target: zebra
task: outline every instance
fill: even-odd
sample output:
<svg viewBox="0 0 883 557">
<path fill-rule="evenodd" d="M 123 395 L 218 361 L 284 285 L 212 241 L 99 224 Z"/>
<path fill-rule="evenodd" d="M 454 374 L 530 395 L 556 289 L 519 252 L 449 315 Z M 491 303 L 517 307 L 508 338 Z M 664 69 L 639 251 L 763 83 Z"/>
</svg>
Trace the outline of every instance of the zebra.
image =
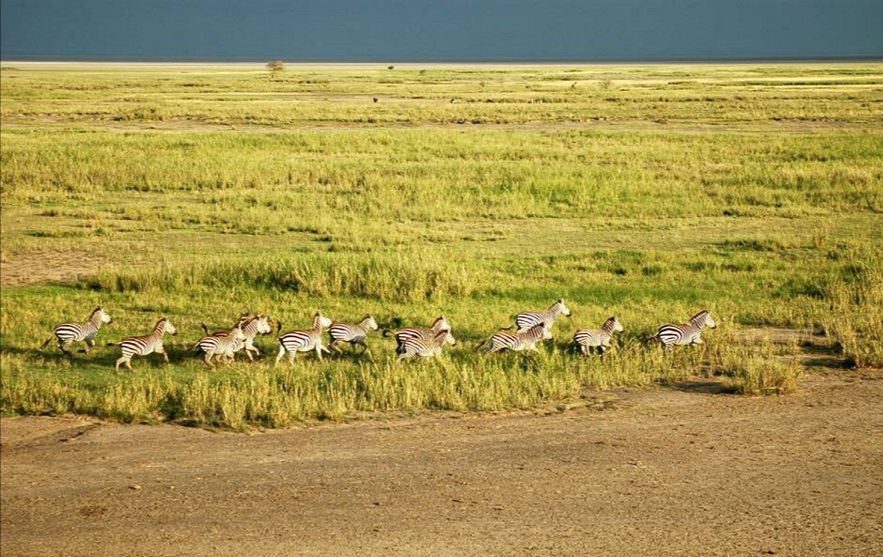
<svg viewBox="0 0 883 557">
<path fill-rule="evenodd" d="M 560 315 L 570 316 L 571 312 L 562 299 L 560 299 L 547 310 L 534 312 L 530 311 L 518 313 L 514 318 L 518 333 L 525 332 L 541 322 L 547 329 L 551 330 L 553 325 Z"/>
<path fill-rule="evenodd" d="M 582 329 L 575 332 L 573 336 L 573 341 L 580 349 L 583 354 L 588 355 L 591 349 L 597 347 L 601 355 L 607 349 L 612 348 L 610 342 L 614 332 L 623 332 L 624 328 L 616 317 L 612 316 L 605 321 L 600 330 L 596 330 Z"/>
<path fill-rule="evenodd" d="M 702 328 L 706 326 L 712 329 L 716 328 L 716 324 L 708 310 L 703 310 L 691 317 L 687 323 L 679 324 L 666 324 L 660 327 L 657 332 L 652 338 L 657 339 L 665 350 L 669 349 L 674 345 L 693 345 L 704 344 L 700 337 Z"/>
<path fill-rule="evenodd" d="M 542 340 L 552 339 L 551 331 L 545 327 L 544 323 L 538 323 L 525 332 L 518 332 L 512 333 L 505 330 L 501 330 L 494 334 L 487 340 L 478 345 L 479 349 L 482 345 L 488 344 L 484 352 L 487 355 L 506 349 L 514 351 L 520 351 L 525 350 L 538 351 L 537 343 Z"/>
<path fill-rule="evenodd" d="M 448 329 L 443 329 L 437 333 L 431 338 L 418 338 L 414 337 L 404 339 L 396 350 L 398 355 L 397 360 L 399 362 L 405 359 L 417 356 L 422 357 L 433 357 L 441 354 L 443 345 L 448 344 L 455 347 L 456 341 Z"/>
<path fill-rule="evenodd" d="M 382 335 L 386 337 L 393 335 L 397 343 L 397 353 L 401 347 L 403 342 L 408 339 L 432 339 L 440 332 L 444 330 L 451 331 L 451 326 L 444 315 L 440 315 L 432 324 L 429 328 L 413 327 L 406 328 L 396 331 L 384 330 Z"/>
<path fill-rule="evenodd" d="M 73 356 L 69 349 L 70 345 L 75 342 L 83 341 L 87 347 L 82 351 L 88 354 L 91 349 L 95 346 L 95 337 L 102 324 L 109 324 L 113 321 L 110 315 L 99 305 L 92 312 L 87 322 L 83 323 L 63 323 L 56 326 L 53 330 L 53 336 L 56 338 L 59 349 L 68 356 L 72 358 Z M 44 348 L 52 341 L 53 337 L 51 336 L 41 345 L 41 349 Z"/>
<path fill-rule="evenodd" d="M 241 320 L 234 328 L 227 331 L 221 331 L 203 337 L 194 345 L 194 349 L 199 348 L 204 352 L 204 361 L 209 367 L 214 368 L 215 366 L 212 362 L 213 356 L 224 356 L 229 360 L 233 360 L 235 352 L 245 347 L 247 339 L 243 326 L 245 320 Z"/>
<path fill-rule="evenodd" d="M 365 340 L 369 331 L 377 331 L 379 328 L 372 315 L 367 315 L 357 324 L 333 323 L 328 330 L 331 341 L 328 347 L 341 351 L 334 345 L 339 342 L 347 342 L 351 344 L 354 351 L 357 344 L 363 347 L 362 354 L 369 350 Z"/>
<path fill-rule="evenodd" d="M 169 358 L 163 347 L 163 337 L 165 333 L 176 335 L 176 328 L 168 318 L 163 317 L 156 322 L 152 334 L 126 338 L 118 343 L 108 343 L 108 345 L 120 345 L 123 356 L 116 360 L 115 368 L 118 372 L 121 364 L 125 364 L 132 371 L 130 361 L 134 355 L 146 356 L 153 353 L 158 353 L 162 355 L 166 364 L 169 364 Z"/>
<path fill-rule="evenodd" d="M 307 352 L 315 349 L 318 359 L 322 360 L 322 351 L 331 353 L 322 343 L 321 335 L 322 329 L 330 327 L 332 323 L 331 319 L 327 318 L 317 311 L 313 319 L 313 323 L 311 329 L 307 330 L 297 330 L 285 333 L 279 337 L 280 348 L 274 365 L 278 364 L 287 351 L 289 363 L 293 363 L 297 352 Z"/>
<path fill-rule="evenodd" d="M 244 338 L 237 342 L 233 351 L 235 353 L 244 348 L 250 361 L 253 361 L 252 352 L 259 357 L 261 351 L 253 344 L 255 337 L 259 334 L 268 334 L 272 332 L 269 316 L 260 314 L 255 316 L 247 316 L 240 319 L 236 326 L 241 328 Z M 209 334 L 208 329 L 203 323 L 202 325 L 203 329 L 207 336 L 226 336 L 232 333 L 234 329 L 217 330 Z"/>
</svg>

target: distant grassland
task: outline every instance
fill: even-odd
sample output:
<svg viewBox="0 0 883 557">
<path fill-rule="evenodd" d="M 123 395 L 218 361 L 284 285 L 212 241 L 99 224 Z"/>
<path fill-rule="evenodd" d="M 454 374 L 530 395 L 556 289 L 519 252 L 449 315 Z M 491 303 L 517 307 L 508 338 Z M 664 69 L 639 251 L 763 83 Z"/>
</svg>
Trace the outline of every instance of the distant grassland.
<svg viewBox="0 0 883 557">
<path fill-rule="evenodd" d="M 746 340 L 746 327 L 770 326 L 821 331 L 847 362 L 863 367 L 883 367 L 883 64 L 575 66 L 368 66 L 290 67 L 273 78 L 259 66 L 90 66 L 4 63 L 0 70 L 2 262 L 2 408 L 4 412 L 81 412 L 127 420 L 172 420 L 238 429 L 420 409 L 486 410 L 576 405 L 585 391 L 706 377 L 740 393 L 787 392 L 797 383 L 796 346 Z M 200 337 L 200 322 L 229 326 L 242 310 L 270 313 L 288 329 L 306 327 L 317 308 L 337 320 L 354 322 L 371 312 L 384 327 L 426 324 L 444 312 L 460 344 L 438 361 L 395 364 L 392 340 L 369 336 L 373 358 L 299 356 L 295 367 L 240 362 L 213 373 L 184 348 Z M 101 302 L 116 320 L 99 334 L 99 343 L 147 332 L 159 316 L 169 315 L 181 333 L 170 341 L 173 366 L 136 358 L 134 374 L 112 372 L 117 349 L 102 346 L 67 363 L 54 346 L 38 349 L 58 321 L 81 321 Z M 557 323 L 555 340 L 540 355 L 482 358 L 473 346 L 510 322 L 517 310 L 542 309 L 563 296 L 574 315 Z M 684 321 L 699 309 L 710 308 L 722 326 L 705 334 L 707 348 L 664 355 L 641 342 L 662 323 Z M 577 328 L 596 328 L 614 313 L 627 326 L 618 351 L 603 360 L 572 354 L 567 342 Z M 257 340 L 263 351 L 275 354 L 274 335 Z"/>
</svg>

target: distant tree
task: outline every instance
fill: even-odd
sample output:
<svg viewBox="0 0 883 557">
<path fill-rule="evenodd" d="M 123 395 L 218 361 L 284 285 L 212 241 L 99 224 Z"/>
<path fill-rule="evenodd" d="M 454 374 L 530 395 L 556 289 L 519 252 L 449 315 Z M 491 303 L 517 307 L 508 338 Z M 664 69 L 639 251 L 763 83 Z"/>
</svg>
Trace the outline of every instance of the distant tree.
<svg viewBox="0 0 883 557">
<path fill-rule="evenodd" d="M 276 60 L 274 61 L 267 62 L 266 67 L 269 71 L 271 75 L 271 79 L 275 77 L 277 73 L 284 71 L 284 65 L 282 61 Z"/>
</svg>

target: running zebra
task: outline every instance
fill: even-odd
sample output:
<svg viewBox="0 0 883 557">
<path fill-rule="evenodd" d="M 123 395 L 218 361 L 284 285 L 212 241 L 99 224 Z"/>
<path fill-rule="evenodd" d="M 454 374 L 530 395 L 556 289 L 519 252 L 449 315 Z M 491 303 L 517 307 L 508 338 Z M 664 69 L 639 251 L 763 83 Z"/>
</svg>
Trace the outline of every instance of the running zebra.
<svg viewBox="0 0 883 557">
<path fill-rule="evenodd" d="M 547 309 L 549 310 L 533 312 L 534 311 L 521 312 L 514 317 L 518 332 L 525 332 L 541 322 L 550 332 L 555 322 L 561 315 L 570 316 L 571 312 L 562 299 L 560 299 Z"/>
<path fill-rule="evenodd" d="M 228 364 L 234 357 L 235 352 L 245 347 L 247 338 L 244 332 L 243 325 L 245 321 L 243 318 L 233 329 L 202 337 L 194 346 L 194 350 L 199 347 L 204 353 L 203 361 L 211 368 L 216 368 L 212 361 L 213 356 L 225 356 Z"/>
<path fill-rule="evenodd" d="M 371 315 L 367 315 L 357 324 L 333 323 L 329 329 L 329 335 L 331 339 L 329 346 L 330 349 L 341 350 L 334 345 L 339 342 L 347 342 L 351 344 L 354 351 L 357 344 L 363 347 L 362 354 L 369 350 L 365 340 L 369 331 L 377 331 L 379 326 Z"/>
<path fill-rule="evenodd" d="M 398 354 L 397 361 L 401 361 L 408 358 L 417 357 L 433 357 L 441 354 L 443 346 L 447 344 L 455 346 L 456 342 L 450 331 L 445 329 L 438 332 L 431 338 L 407 338 L 402 341 L 396 349 L 396 353 Z"/>
<path fill-rule="evenodd" d="M 247 316 L 240 319 L 236 326 L 241 328 L 244 338 L 235 344 L 234 353 L 244 349 L 250 361 L 253 361 L 252 351 L 255 355 L 260 356 L 260 350 L 254 344 L 255 337 L 259 334 L 265 335 L 272 332 L 269 315 Z M 231 334 L 235 329 L 217 330 L 209 334 L 208 329 L 205 324 L 201 324 L 207 336 L 226 336 Z"/>
<path fill-rule="evenodd" d="M 576 331 L 573 336 L 573 341 L 580 349 L 583 354 L 588 355 L 592 348 L 598 348 L 599 353 L 603 355 L 605 350 L 611 348 L 610 342 L 614 332 L 623 332 L 624 328 L 615 316 L 607 319 L 600 330 L 594 330 L 584 329 Z"/>
<path fill-rule="evenodd" d="M 712 329 L 716 328 L 716 324 L 710 314 L 709 310 L 704 310 L 692 316 L 687 323 L 681 324 L 668 324 L 661 326 L 653 338 L 657 339 L 666 351 L 675 345 L 694 345 L 703 344 L 700 335 L 703 327 L 707 326 Z"/>
<path fill-rule="evenodd" d="M 92 312 L 87 322 L 83 323 L 65 323 L 57 325 L 53 330 L 53 334 L 57 341 L 58 346 L 61 351 L 72 358 L 72 354 L 69 350 L 70 345 L 75 342 L 83 342 L 87 345 L 83 352 L 88 353 L 95 344 L 95 337 L 102 324 L 108 324 L 112 323 L 112 319 L 110 315 L 103 310 L 101 306 L 97 306 Z M 53 337 L 49 337 L 40 347 L 45 348 L 52 340 Z"/>
<path fill-rule="evenodd" d="M 322 330 L 331 326 L 332 321 L 317 311 L 314 317 L 311 329 L 302 331 L 298 330 L 285 333 L 279 337 L 280 348 L 274 365 L 278 364 L 287 351 L 289 363 L 293 363 L 297 352 L 307 352 L 315 349 L 318 359 L 322 360 L 322 351 L 331 353 L 322 343 L 321 334 Z"/>
<path fill-rule="evenodd" d="M 131 337 L 124 339 L 118 343 L 108 343 L 108 345 L 118 345 L 121 347 L 122 355 L 116 362 L 115 367 L 118 372 L 121 364 L 125 364 L 131 371 L 132 369 L 130 362 L 131 358 L 136 355 L 146 356 L 153 353 L 157 353 L 162 354 L 165 363 L 169 364 L 169 358 L 163 347 L 163 338 L 164 334 L 168 333 L 172 335 L 176 335 L 176 329 L 168 318 L 164 317 L 157 321 L 151 334 L 142 336 Z"/>
<path fill-rule="evenodd" d="M 450 331 L 451 328 L 445 316 L 441 315 L 436 319 L 429 328 L 413 327 L 405 328 L 397 331 L 383 330 L 383 337 L 393 335 L 397 342 L 397 352 L 405 340 L 410 339 L 432 339 L 439 333 L 444 330 Z"/>
<path fill-rule="evenodd" d="M 547 329 L 543 323 L 539 323 L 525 332 L 517 332 L 513 333 L 503 330 L 496 332 L 487 340 L 478 345 L 479 349 L 482 345 L 488 344 L 484 352 L 487 355 L 506 349 L 514 351 L 530 350 L 534 352 L 538 350 L 537 344 L 542 340 L 552 339 L 552 335 L 549 329 Z"/>
</svg>

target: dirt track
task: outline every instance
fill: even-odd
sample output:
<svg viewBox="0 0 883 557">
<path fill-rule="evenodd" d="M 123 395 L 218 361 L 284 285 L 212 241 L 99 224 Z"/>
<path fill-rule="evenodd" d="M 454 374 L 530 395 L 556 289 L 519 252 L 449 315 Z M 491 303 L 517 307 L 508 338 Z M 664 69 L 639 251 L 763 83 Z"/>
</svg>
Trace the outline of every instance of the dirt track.
<svg viewBox="0 0 883 557">
<path fill-rule="evenodd" d="M 709 394 L 700 389 L 620 392 L 612 403 L 550 415 L 430 416 L 242 435 L 168 426 L 124 426 L 71 418 L 8 418 L 2 420 L 2 556 L 315 555 L 343 556 L 486 555 L 708 555 L 883 556 L 883 381 L 880 373 L 836 372 L 815 373 L 802 381 L 799 393 L 790 396 L 754 398 Z"/>
</svg>

